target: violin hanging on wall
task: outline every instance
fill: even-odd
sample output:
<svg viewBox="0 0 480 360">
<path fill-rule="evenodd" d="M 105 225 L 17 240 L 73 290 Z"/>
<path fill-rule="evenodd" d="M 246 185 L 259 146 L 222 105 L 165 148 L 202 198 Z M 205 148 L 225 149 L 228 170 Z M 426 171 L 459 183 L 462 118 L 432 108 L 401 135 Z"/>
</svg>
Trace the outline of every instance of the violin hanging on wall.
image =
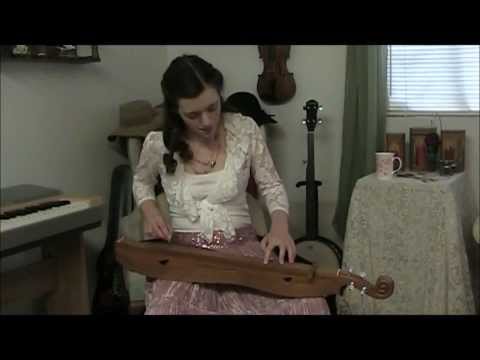
<svg viewBox="0 0 480 360">
<path fill-rule="evenodd" d="M 264 66 L 263 73 L 259 75 L 257 85 L 257 91 L 261 99 L 270 104 L 282 104 L 288 101 L 295 95 L 296 89 L 296 84 L 292 73 L 289 72 L 287 66 L 287 60 L 290 54 L 290 45 L 265 45 L 257 47 L 259 48 L 260 57 L 263 61 Z"/>
</svg>

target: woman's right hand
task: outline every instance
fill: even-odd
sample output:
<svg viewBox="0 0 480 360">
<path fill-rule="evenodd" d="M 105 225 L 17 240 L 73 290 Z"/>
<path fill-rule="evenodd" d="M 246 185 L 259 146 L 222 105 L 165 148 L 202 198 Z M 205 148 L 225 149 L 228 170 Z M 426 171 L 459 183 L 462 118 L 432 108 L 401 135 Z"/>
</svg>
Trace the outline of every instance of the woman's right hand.
<svg viewBox="0 0 480 360">
<path fill-rule="evenodd" d="M 172 230 L 170 226 L 163 218 L 159 210 L 156 205 L 155 201 L 151 200 L 146 200 L 141 206 L 144 217 L 144 232 L 145 238 L 159 238 L 167 240 L 170 240 L 172 235 Z"/>
</svg>

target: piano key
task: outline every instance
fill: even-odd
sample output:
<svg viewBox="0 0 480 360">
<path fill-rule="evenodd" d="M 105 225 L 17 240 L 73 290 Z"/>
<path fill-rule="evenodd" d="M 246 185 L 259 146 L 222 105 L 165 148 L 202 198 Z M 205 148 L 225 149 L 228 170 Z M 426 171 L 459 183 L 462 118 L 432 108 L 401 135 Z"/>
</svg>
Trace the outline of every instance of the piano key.
<svg viewBox="0 0 480 360">
<path fill-rule="evenodd" d="M 15 253 L 16 249 L 21 249 L 31 244 L 32 248 L 39 245 L 43 239 L 60 234 L 81 229 L 84 231 L 99 226 L 103 218 L 103 204 L 100 197 L 92 197 L 88 198 L 71 198 L 71 200 L 47 201 L 36 203 L 27 203 L 22 207 L 6 210 L 1 208 L 2 213 L 0 219 L 0 257 Z M 17 214 L 28 212 L 28 214 L 22 215 Z M 9 217 L 16 214 L 16 217 Z"/>
<path fill-rule="evenodd" d="M 71 204 L 61 206 L 58 203 L 56 207 L 51 208 L 34 213 L 26 215 L 21 216 L 17 214 L 14 218 L 9 219 L 5 220 L 1 220 L 0 225 L 0 229 L 2 233 L 8 231 L 24 226 L 40 222 L 56 217 L 80 211 L 86 209 L 90 206 L 89 202 L 83 201 L 79 201 Z M 12 213 L 22 213 L 18 210 L 11 212 L 5 212 L 5 214 Z"/>
<path fill-rule="evenodd" d="M 33 206 L 25 206 L 27 207 L 9 211 L 7 211 L 1 214 L 2 215 L 2 219 L 6 219 L 18 216 L 26 215 L 32 213 L 56 207 L 67 205 L 72 202 L 68 200 L 63 200 L 61 201 L 53 201 L 41 203 Z"/>
</svg>

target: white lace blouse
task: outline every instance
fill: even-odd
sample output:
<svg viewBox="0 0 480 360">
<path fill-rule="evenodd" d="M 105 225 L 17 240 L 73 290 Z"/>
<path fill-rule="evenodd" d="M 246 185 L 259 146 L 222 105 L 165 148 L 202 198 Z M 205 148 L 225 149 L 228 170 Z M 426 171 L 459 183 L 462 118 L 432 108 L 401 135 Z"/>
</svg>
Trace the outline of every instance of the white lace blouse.
<svg viewBox="0 0 480 360">
<path fill-rule="evenodd" d="M 246 206 L 246 192 L 251 170 L 260 193 L 263 197 L 270 214 L 277 209 L 289 213 L 289 206 L 286 191 L 275 167 L 261 130 L 252 118 L 236 113 L 224 113 L 226 136 L 226 156 L 224 169 L 216 173 L 216 185 L 208 188 L 216 190 L 201 195 L 196 193 L 199 188 L 192 186 L 188 178 L 205 176 L 185 173 L 183 161 L 177 153 L 173 154 L 178 164 L 174 174 L 167 174 L 163 159 L 163 155 L 168 152 L 164 144 L 162 132 L 150 132 L 145 139 L 133 180 L 133 192 L 138 207 L 144 200 L 155 199 L 154 187 L 159 174 L 171 213 L 175 215 L 172 219 L 178 219 L 172 223 L 174 231 L 188 231 L 195 227 L 211 240 L 214 230 L 223 230 L 227 239 L 235 235 L 235 228 L 238 224 L 234 217 L 244 213 Z M 179 226 L 187 221 L 192 225 L 185 227 Z M 183 217 L 184 222 L 178 218 Z"/>
</svg>

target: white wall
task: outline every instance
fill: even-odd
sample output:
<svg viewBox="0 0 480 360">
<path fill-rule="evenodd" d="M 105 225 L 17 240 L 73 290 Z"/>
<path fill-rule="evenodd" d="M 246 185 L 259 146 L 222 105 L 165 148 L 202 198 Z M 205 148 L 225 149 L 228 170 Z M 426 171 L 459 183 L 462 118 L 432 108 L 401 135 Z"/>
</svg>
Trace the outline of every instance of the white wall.
<svg viewBox="0 0 480 360">
<path fill-rule="evenodd" d="M 166 66 L 166 49 L 162 46 L 99 46 L 102 62 L 89 64 L 32 63 L 1 61 L 1 187 L 25 183 L 35 184 L 62 189 L 67 194 L 101 195 L 105 200 L 105 216 L 107 216 L 111 174 L 114 167 L 126 160 L 112 149 L 107 140 L 109 133 L 118 126 L 118 107 L 121 103 L 137 99 L 147 99 L 155 105 L 162 101 L 160 80 Z M 105 241 L 107 217 L 101 228 L 86 233 L 89 258 L 89 284 L 92 291 L 94 284 L 94 262 Z M 36 258 L 38 250 L 1 260 L 4 271 Z"/>
<path fill-rule="evenodd" d="M 297 86 L 296 96 L 286 104 L 273 106 L 262 103 L 262 107 L 269 113 L 274 113 L 278 124 L 269 126 L 267 130 L 273 157 L 279 172 L 285 183 L 291 205 L 291 227 L 293 237 L 305 236 L 305 188 L 296 188 L 295 183 L 305 179 L 305 166 L 302 161 L 307 159 L 307 134 L 305 126 L 301 122 L 305 115 L 303 108 L 307 100 L 314 99 L 324 106 L 324 111 L 319 114 L 327 121 L 322 125 L 318 126 L 315 132 L 315 162 L 316 178 L 324 183 L 319 192 L 319 200 L 320 234 L 331 239 L 337 239 L 331 225 L 338 188 L 338 176 L 340 165 L 345 74 L 346 46 L 305 46 L 293 45 L 291 49 L 291 56 L 287 63 L 288 68 L 294 75 Z M 179 55 L 190 53 L 199 55 L 209 61 L 223 73 L 225 78 L 225 97 L 236 91 L 249 91 L 256 95 L 257 76 L 263 72 L 263 63 L 259 56 L 257 45 L 245 45 L 243 46 L 167 46 L 167 56 L 169 61 Z"/>
</svg>

